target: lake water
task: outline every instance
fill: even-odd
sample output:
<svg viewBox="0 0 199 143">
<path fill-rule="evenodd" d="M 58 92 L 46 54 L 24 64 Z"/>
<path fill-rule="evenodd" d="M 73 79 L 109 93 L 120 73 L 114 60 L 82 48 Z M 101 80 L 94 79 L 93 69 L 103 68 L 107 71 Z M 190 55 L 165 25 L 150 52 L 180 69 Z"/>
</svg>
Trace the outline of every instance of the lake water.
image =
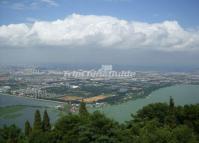
<svg viewBox="0 0 199 143">
<path fill-rule="evenodd" d="M 32 98 L 27 98 L 14 96 L 0 95 L 0 106 L 4 106 L 19 105 L 37 106 L 49 107 L 53 107 L 59 104 L 58 102 L 44 100 L 40 100 Z"/>
<path fill-rule="evenodd" d="M 34 114 L 37 109 L 39 109 L 41 113 L 41 117 L 45 109 L 47 110 L 49 115 L 52 122 L 55 122 L 59 116 L 59 113 L 55 108 L 56 105 L 59 105 L 59 103 L 51 101 L 49 101 L 34 99 L 21 97 L 2 95 L 0 95 L 0 107 L 10 106 L 17 105 L 26 105 L 24 106 L 26 107 L 21 110 L 14 113 L 12 114 L 16 114 L 21 115 L 13 118 L 0 118 L 0 126 L 4 126 L 2 125 L 6 124 L 10 125 L 11 124 L 16 124 L 22 128 L 24 127 L 24 124 L 26 120 L 28 120 L 32 123 L 34 118 Z"/>
<path fill-rule="evenodd" d="M 101 111 L 109 117 L 114 119 L 120 122 L 123 122 L 131 119 L 131 114 L 134 113 L 140 109 L 144 106 L 151 103 L 158 102 L 169 102 L 170 95 L 171 96 L 172 96 L 176 104 L 176 105 L 180 105 L 191 104 L 199 103 L 199 85 L 177 85 L 169 87 L 163 88 L 162 88 L 151 93 L 148 97 L 135 100 L 128 101 L 128 102 L 117 105 L 110 105 L 105 107 L 99 110 Z"/>
<path fill-rule="evenodd" d="M 131 113 L 136 113 L 136 111 L 140 109 L 144 106 L 150 103 L 159 102 L 167 102 L 169 101 L 169 97 L 172 96 L 173 97 L 176 104 L 176 105 L 180 105 L 189 104 L 199 103 L 199 85 L 178 85 L 170 87 L 162 88 L 151 93 L 148 97 L 140 99 L 129 101 L 128 102 L 116 105 L 108 105 L 98 110 L 102 111 L 105 114 L 109 117 L 120 122 L 123 122 L 131 119 Z M 54 110 L 53 110 L 52 106 L 53 107 L 57 105 L 57 103 L 50 101 L 42 101 L 20 97 L 6 96 L 1 95 L 0 98 L 0 106 L 17 105 L 42 106 L 43 107 L 30 107 L 26 108 L 21 111 L 22 115 L 16 118 L 12 119 L 1 119 L 0 117 L 0 127 L 4 124 L 10 124 L 14 123 L 20 126 L 21 127 L 25 126 L 24 125 L 25 120 L 30 120 L 31 122 L 33 121 L 34 113 L 36 109 L 41 109 L 42 111 L 46 108 L 48 109 L 49 115 L 51 119 L 52 123 L 53 122 L 58 118 L 58 111 Z M 52 107 L 51 108 L 47 108 L 48 107 Z"/>
</svg>

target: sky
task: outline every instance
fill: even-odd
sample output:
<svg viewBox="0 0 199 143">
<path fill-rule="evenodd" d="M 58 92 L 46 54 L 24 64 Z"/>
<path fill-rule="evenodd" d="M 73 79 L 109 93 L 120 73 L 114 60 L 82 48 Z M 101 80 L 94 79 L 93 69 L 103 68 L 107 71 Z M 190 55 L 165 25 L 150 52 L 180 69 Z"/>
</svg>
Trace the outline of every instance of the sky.
<svg viewBox="0 0 199 143">
<path fill-rule="evenodd" d="M 51 63 L 74 64 L 116 64 L 133 66 L 140 65 L 138 66 L 182 67 L 199 67 L 199 1 L 197 0 L 28 0 L 0 0 L 0 64 L 30 64 Z"/>
</svg>

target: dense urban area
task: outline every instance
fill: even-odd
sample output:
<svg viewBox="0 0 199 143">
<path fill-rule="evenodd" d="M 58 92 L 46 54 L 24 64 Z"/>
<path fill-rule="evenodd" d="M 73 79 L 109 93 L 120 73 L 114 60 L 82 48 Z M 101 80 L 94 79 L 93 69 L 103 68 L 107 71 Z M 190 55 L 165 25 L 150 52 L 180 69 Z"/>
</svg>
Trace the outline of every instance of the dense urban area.
<svg viewBox="0 0 199 143">
<path fill-rule="evenodd" d="M 148 72 L 134 71 L 114 71 L 112 65 L 102 65 L 98 70 L 94 69 L 88 70 L 69 70 L 47 69 L 42 68 L 38 67 L 7 67 L 1 68 L 0 79 L 0 93 L 16 96 L 20 96 L 40 99 L 51 100 L 57 101 L 65 103 L 70 103 L 74 108 L 79 106 L 79 103 L 82 101 L 86 102 L 89 106 L 96 107 L 100 107 L 106 104 L 114 104 L 148 96 L 153 91 L 160 88 L 177 84 L 199 84 L 199 72 L 156 72 L 152 71 Z"/>
</svg>

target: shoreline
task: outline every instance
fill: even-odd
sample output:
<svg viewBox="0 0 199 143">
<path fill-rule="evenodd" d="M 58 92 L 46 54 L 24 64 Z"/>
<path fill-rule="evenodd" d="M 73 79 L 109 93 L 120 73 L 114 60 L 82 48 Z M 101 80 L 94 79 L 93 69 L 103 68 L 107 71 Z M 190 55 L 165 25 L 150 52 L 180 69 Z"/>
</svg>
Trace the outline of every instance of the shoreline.
<svg viewBox="0 0 199 143">
<path fill-rule="evenodd" d="M 135 113 L 144 106 L 146 105 L 151 103 L 152 102 L 148 103 L 148 102 L 146 98 L 142 98 L 141 100 L 129 101 L 126 103 L 119 104 L 115 105 L 107 105 L 107 104 L 101 108 L 102 107 L 98 108 L 88 107 L 88 111 L 92 113 L 93 112 L 97 110 L 98 110 L 103 113 L 108 115 L 111 118 L 118 118 L 118 120 L 117 121 L 122 123 L 123 122 L 127 121 L 131 116 L 130 115 Z M 195 101 L 193 100 L 189 101 L 179 101 L 181 102 L 180 104 L 176 102 L 176 105 L 195 104 L 198 104 L 198 102 L 195 103 Z M 181 84 L 177 85 L 173 85 L 178 88 L 180 86 L 178 85 L 183 85 L 188 86 L 188 89 L 190 85 L 192 90 L 192 87 L 190 84 Z M 168 99 L 164 100 L 163 98 L 164 101 L 161 101 L 159 100 L 155 102 L 168 102 L 169 97 L 169 95 L 165 94 L 166 97 L 168 97 Z M 117 115 L 119 111 L 122 112 L 122 117 Z M 193 88 L 197 90 L 197 94 L 199 84 L 196 88 L 194 86 Z M 187 96 L 188 98 L 191 96 L 187 95 L 184 95 L 183 93 L 183 96 Z M 156 94 L 155 98 L 159 97 Z M 129 111 L 130 107 L 133 110 Z M 147 104 L 144 102 L 141 101 L 146 101 L 147 103 Z M 153 95 L 151 94 L 150 94 L 149 97 Z M 161 94 L 157 94 L 160 95 L 161 97 Z M 137 104 L 138 102 L 139 104 L 139 105 Z M 180 99 L 179 97 L 178 100 Z M 11 96 L 10 94 L 9 96 Z M 198 95 L 197 98 L 198 99 Z M 192 103 L 193 101 L 194 103 Z M 177 99 L 176 100 L 177 102 Z"/>
<path fill-rule="evenodd" d="M 6 96 L 10 96 L 20 98 L 30 99 L 35 100 L 42 101 L 46 101 L 44 102 L 48 101 L 60 104 L 66 103 L 68 102 L 63 102 L 52 100 L 43 99 L 41 98 L 42 99 L 30 97 L 24 96 L 18 96 L 4 93 L 0 93 L 0 97 L 1 95 Z"/>
<path fill-rule="evenodd" d="M 192 84 L 172 84 L 174 85 L 170 85 L 158 88 L 150 92 L 149 94 L 141 96 L 142 97 L 136 97 L 136 98 L 124 101 L 122 101 L 115 103 L 112 104 L 107 102 L 106 105 L 106 106 L 109 105 L 116 105 L 128 102 L 134 100 L 134 101 L 138 99 L 146 98 L 150 98 L 150 95 L 154 92 L 163 88 L 171 87 L 173 86 L 188 85 L 194 85 Z M 36 100 L 37 102 L 37 100 L 39 101 L 50 102 L 60 104 L 67 104 L 69 103 L 62 101 L 64 102 L 60 101 L 57 101 L 52 99 L 48 99 L 36 98 L 24 96 L 18 96 L 4 93 L 0 93 L 0 97 L 1 95 L 5 96 L 9 96 L 21 98 Z"/>
</svg>

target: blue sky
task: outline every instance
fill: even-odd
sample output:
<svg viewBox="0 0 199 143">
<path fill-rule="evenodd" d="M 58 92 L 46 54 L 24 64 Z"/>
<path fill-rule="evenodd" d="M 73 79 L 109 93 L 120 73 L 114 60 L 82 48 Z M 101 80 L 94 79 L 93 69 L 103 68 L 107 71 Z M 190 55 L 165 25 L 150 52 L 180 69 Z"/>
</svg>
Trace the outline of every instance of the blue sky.
<svg viewBox="0 0 199 143">
<path fill-rule="evenodd" d="M 75 13 L 86 15 L 91 15 L 89 14 L 98 15 L 107 15 L 117 17 L 123 19 L 136 21 L 151 22 L 158 22 L 166 20 L 175 20 L 179 22 L 182 26 L 187 27 L 198 27 L 199 23 L 199 0 L 54 0 L 54 5 L 47 1 L 37 0 L 1 0 L 0 5 L 0 23 L 1 25 L 5 24 L 18 23 L 30 21 L 35 19 L 42 20 L 53 20 L 65 18 L 68 15 Z"/>
<path fill-rule="evenodd" d="M 167 66 L 171 67 L 180 66 L 190 66 L 199 67 L 199 0 L 0 0 L 0 64 L 18 64 L 29 63 L 33 64 L 42 63 L 55 63 L 78 64 L 112 64 L 150 66 Z"/>
</svg>

